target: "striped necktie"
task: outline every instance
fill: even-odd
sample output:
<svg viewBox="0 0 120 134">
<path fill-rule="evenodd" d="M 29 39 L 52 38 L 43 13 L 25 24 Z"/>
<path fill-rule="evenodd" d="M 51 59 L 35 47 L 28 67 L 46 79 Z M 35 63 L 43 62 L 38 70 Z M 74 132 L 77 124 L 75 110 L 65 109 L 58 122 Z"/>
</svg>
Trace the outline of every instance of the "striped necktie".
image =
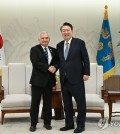
<svg viewBox="0 0 120 134">
<path fill-rule="evenodd" d="M 48 51 L 46 47 L 44 48 L 45 52 L 44 50 L 45 54 L 45 56 L 48 61 Z"/>
</svg>

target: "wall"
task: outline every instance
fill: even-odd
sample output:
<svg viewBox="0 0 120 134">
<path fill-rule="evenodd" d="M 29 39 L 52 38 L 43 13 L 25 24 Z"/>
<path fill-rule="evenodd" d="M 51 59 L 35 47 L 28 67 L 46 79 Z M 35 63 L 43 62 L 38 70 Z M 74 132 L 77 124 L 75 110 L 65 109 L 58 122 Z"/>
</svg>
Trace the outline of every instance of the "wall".
<svg viewBox="0 0 120 134">
<path fill-rule="evenodd" d="M 85 40 L 89 55 L 90 55 L 90 62 L 96 62 L 96 57 L 97 47 L 103 19 L 104 13 L 104 7 L 107 3 L 108 7 L 109 19 L 112 37 L 113 42 L 113 46 L 117 68 L 116 74 L 120 74 L 120 46 L 118 49 L 116 46 L 120 40 L 120 33 L 118 33 L 120 30 L 120 4 L 119 0 L 0 0 L 0 24 L 4 41 L 6 61 L 6 63 L 11 62 L 24 62 L 30 64 L 29 56 L 30 48 L 38 43 L 38 35 L 40 31 L 45 30 L 49 32 L 51 36 L 51 40 L 50 45 L 56 48 L 56 44 L 62 39 L 61 34 L 59 29 L 62 24 L 67 21 L 73 24 L 74 28 L 74 36 L 81 38 Z"/>
</svg>

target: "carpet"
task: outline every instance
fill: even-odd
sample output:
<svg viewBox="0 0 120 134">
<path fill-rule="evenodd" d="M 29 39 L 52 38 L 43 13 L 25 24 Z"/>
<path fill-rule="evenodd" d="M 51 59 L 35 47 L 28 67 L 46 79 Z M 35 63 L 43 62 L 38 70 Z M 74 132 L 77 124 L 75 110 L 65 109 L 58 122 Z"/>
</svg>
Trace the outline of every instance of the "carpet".
<svg viewBox="0 0 120 134">
<path fill-rule="evenodd" d="M 29 131 L 30 123 L 30 118 L 28 113 L 20 113 L 16 114 L 6 114 L 5 117 L 5 122 L 2 126 L 0 123 L 0 134 L 29 134 L 33 133 L 38 134 L 62 134 L 64 133 L 69 134 L 73 134 L 73 131 L 75 130 L 64 131 L 66 132 L 59 131 L 59 128 L 64 126 L 64 119 L 62 120 L 56 120 L 52 119 L 52 124 L 51 122 L 52 128 L 52 130 L 46 130 L 43 126 L 43 121 L 39 116 L 39 121 L 37 125 L 37 128 L 35 132 L 31 132 Z M 120 117 L 112 117 L 112 121 L 111 124 L 108 125 L 108 124 L 106 121 L 105 125 L 101 126 L 100 121 L 101 121 L 100 114 L 98 113 L 87 113 L 85 127 L 85 131 L 81 133 L 86 134 L 119 134 L 120 132 Z M 116 103 L 114 103 L 113 106 L 114 111 L 120 111 L 120 102 Z M 108 118 L 108 104 L 105 104 L 105 119 L 107 120 Z M 74 117 L 75 123 L 76 123 L 76 117 Z M 41 113 L 41 109 L 40 107 L 40 111 Z M 0 115 L 0 119 L 1 121 L 1 117 Z M 54 116 L 54 111 L 53 114 Z M 1 112 L 0 114 L 1 116 Z M 75 125 L 76 128 L 76 124 Z"/>
</svg>

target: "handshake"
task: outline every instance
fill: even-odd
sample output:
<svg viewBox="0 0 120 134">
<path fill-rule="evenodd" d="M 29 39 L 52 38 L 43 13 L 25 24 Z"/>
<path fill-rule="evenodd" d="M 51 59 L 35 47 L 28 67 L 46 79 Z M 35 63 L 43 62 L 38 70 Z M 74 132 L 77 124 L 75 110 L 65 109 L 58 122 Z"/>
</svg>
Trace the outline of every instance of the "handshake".
<svg viewBox="0 0 120 134">
<path fill-rule="evenodd" d="M 55 73 L 56 69 L 54 66 L 51 66 L 48 68 L 49 72 L 54 73 Z"/>
</svg>

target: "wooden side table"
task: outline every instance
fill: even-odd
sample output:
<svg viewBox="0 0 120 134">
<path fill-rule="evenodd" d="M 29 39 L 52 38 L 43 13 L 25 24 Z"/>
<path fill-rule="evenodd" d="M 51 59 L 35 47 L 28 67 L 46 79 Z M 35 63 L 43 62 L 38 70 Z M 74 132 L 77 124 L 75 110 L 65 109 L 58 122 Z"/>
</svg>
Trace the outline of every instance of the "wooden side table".
<svg viewBox="0 0 120 134">
<path fill-rule="evenodd" d="M 4 89 L 3 91 L 1 86 L 0 88 L 0 104 L 1 102 L 1 101 L 4 97 Z"/>
<path fill-rule="evenodd" d="M 0 104 L 1 102 L 1 101 L 4 97 L 4 90 L 2 88 L 2 82 L 1 77 L 2 79 L 1 74 L 1 69 L 0 71 Z"/>
<path fill-rule="evenodd" d="M 52 108 L 54 109 L 55 115 L 55 120 L 57 120 L 64 119 L 64 115 L 62 101 L 61 94 L 61 90 L 59 89 L 55 90 L 53 90 L 52 94 L 53 92 L 52 99 Z"/>
<path fill-rule="evenodd" d="M 57 90 L 53 90 L 52 93 L 52 107 L 51 105 L 52 109 L 54 109 L 55 116 L 53 117 L 55 120 L 59 120 L 64 119 L 64 114 L 62 102 L 61 91 L 61 89 L 55 89 Z M 43 108 L 42 110 L 41 117 L 43 120 L 44 113 L 43 112 Z"/>
<path fill-rule="evenodd" d="M 108 91 L 103 89 L 101 90 L 102 98 L 103 99 L 105 100 L 103 101 L 107 103 L 108 101 Z"/>
<path fill-rule="evenodd" d="M 120 112 L 115 111 L 115 112 L 112 111 L 112 103 L 116 101 L 116 100 L 120 100 L 120 91 L 108 91 L 108 99 L 109 113 L 109 118 L 108 123 L 112 122 L 111 121 L 111 117 L 119 116 L 117 115 L 112 115 L 112 113 L 116 113 L 120 113 Z"/>
</svg>

